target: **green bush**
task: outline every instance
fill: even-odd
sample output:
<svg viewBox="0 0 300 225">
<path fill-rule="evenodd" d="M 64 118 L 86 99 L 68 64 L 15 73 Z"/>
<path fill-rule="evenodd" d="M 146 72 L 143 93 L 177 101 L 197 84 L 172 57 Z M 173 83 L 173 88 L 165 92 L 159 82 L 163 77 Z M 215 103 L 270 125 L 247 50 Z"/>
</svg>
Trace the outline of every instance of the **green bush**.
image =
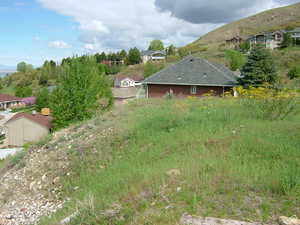
<svg viewBox="0 0 300 225">
<path fill-rule="evenodd" d="M 18 87 L 16 90 L 16 96 L 19 97 L 28 97 L 32 96 L 32 89 L 29 87 Z"/>
<path fill-rule="evenodd" d="M 148 62 L 145 64 L 144 71 L 144 77 L 146 78 L 154 74 L 163 69 L 165 65 L 161 63 L 156 63 Z"/>
<path fill-rule="evenodd" d="M 289 70 L 288 75 L 289 78 L 292 79 L 300 78 L 300 65 L 295 65 L 297 66 L 294 66 Z"/>
<path fill-rule="evenodd" d="M 225 57 L 229 65 L 229 68 L 233 71 L 235 71 L 242 68 L 244 65 L 246 61 L 246 60 L 245 56 L 240 52 L 235 50 L 227 50 L 225 53 Z"/>
</svg>

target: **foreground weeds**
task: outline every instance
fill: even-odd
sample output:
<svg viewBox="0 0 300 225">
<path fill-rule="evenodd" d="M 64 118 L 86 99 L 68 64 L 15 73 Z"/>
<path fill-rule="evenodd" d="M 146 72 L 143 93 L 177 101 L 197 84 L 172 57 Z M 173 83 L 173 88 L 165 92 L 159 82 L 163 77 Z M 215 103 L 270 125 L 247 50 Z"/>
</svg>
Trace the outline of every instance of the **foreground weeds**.
<svg viewBox="0 0 300 225">
<path fill-rule="evenodd" d="M 40 224 L 56 224 L 62 219 L 76 212 L 76 216 L 72 217 L 70 224 L 109 225 L 131 224 L 136 225 L 176 225 L 183 213 L 251 221 L 273 222 L 281 215 L 291 216 L 295 215 L 300 216 L 299 206 L 300 202 L 300 130 L 299 115 L 288 115 L 285 120 L 276 121 L 266 120 L 254 117 L 249 109 L 243 107 L 236 99 L 211 99 L 202 100 L 154 100 L 133 102 L 122 111 L 110 115 L 106 117 L 96 118 L 93 126 L 85 131 L 97 136 L 94 142 L 75 145 L 67 149 L 72 159 L 72 174 L 64 179 L 64 195 L 71 199 L 61 211 L 49 218 L 45 218 Z M 102 134 L 109 130 L 108 137 Z"/>
</svg>

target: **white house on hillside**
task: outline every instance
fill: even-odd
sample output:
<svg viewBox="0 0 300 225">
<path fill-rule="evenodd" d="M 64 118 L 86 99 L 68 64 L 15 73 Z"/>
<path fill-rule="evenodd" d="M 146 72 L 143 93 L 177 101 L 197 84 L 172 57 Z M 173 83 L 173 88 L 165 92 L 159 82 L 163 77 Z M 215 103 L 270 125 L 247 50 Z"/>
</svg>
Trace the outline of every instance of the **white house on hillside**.
<svg viewBox="0 0 300 225">
<path fill-rule="evenodd" d="M 158 61 L 162 61 L 166 59 L 166 52 L 164 51 L 158 51 L 146 50 L 148 51 L 143 51 L 142 54 L 142 60 L 144 64 L 148 62 L 149 61 L 154 61 L 152 62 Z"/>
<path fill-rule="evenodd" d="M 117 88 L 126 88 L 140 86 L 143 79 L 143 77 L 138 75 L 133 76 L 119 75 L 115 78 L 114 82 L 114 86 Z"/>
</svg>

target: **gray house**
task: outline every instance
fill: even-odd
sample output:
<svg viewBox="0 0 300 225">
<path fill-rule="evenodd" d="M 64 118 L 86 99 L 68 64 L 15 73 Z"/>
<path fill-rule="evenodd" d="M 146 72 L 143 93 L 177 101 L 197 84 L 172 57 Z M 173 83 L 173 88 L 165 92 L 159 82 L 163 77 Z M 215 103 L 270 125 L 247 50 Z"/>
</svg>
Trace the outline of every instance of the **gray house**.
<svg viewBox="0 0 300 225">
<path fill-rule="evenodd" d="M 146 50 L 148 51 L 143 51 L 142 54 L 142 60 L 144 64 L 148 62 L 149 61 L 157 62 L 158 61 L 162 61 L 166 59 L 166 52 L 164 51 L 158 51 Z"/>
<path fill-rule="evenodd" d="M 210 62 L 204 59 L 192 56 L 190 56 L 177 63 L 159 72 L 144 80 L 143 84 L 146 88 L 146 96 L 151 98 L 154 97 L 162 97 L 169 93 L 171 93 L 179 97 L 195 96 L 199 97 L 212 92 L 216 95 L 223 95 L 226 91 L 230 91 L 233 87 L 237 86 L 237 78 L 239 77 L 226 67 L 220 64 Z"/>
<path fill-rule="evenodd" d="M 283 36 L 284 32 L 282 31 L 277 31 L 273 32 L 270 32 L 262 33 L 252 36 L 249 38 L 248 39 L 251 48 L 256 45 L 262 45 L 267 48 L 272 50 L 276 48 L 279 48 L 281 44 L 283 41 Z"/>
</svg>

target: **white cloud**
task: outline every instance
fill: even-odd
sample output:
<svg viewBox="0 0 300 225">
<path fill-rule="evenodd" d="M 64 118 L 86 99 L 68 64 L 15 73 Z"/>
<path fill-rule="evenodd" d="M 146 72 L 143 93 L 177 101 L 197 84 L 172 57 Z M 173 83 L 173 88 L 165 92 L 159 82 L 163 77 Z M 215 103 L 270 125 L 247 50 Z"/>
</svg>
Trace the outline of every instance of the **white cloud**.
<svg viewBox="0 0 300 225">
<path fill-rule="evenodd" d="M 61 48 L 59 49 L 71 48 L 72 46 L 67 43 L 63 41 L 58 41 L 60 40 L 56 41 L 49 42 L 49 47 L 54 48 Z"/>
<path fill-rule="evenodd" d="M 202 0 L 113 0 L 109 1 L 105 0 L 38 0 L 43 6 L 64 15 L 72 17 L 80 25 L 78 27 L 81 32 L 79 39 L 82 43 L 83 48 L 92 51 L 112 50 L 125 49 L 136 46 L 142 49 L 146 47 L 152 39 L 162 39 L 166 45 L 173 44 L 180 46 L 193 41 L 206 33 L 230 20 L 242 17 L 280 5 L 276 0 L 256 0 L 252 1 L 244 0 L 229 0 L 231 4 L 223 0 L 214 0 L 210 1 Z M 207 11 L 208 19 L 202 16 L 203 9 Z M 210 18 L 222 18 L 214 20 Z M 233 18 L 229 15 L 233 13 Z M 224 7 L 227 11 L 222 10 Z M 231 6 L 228 9 L 227 5 Z"/>
</svg>

